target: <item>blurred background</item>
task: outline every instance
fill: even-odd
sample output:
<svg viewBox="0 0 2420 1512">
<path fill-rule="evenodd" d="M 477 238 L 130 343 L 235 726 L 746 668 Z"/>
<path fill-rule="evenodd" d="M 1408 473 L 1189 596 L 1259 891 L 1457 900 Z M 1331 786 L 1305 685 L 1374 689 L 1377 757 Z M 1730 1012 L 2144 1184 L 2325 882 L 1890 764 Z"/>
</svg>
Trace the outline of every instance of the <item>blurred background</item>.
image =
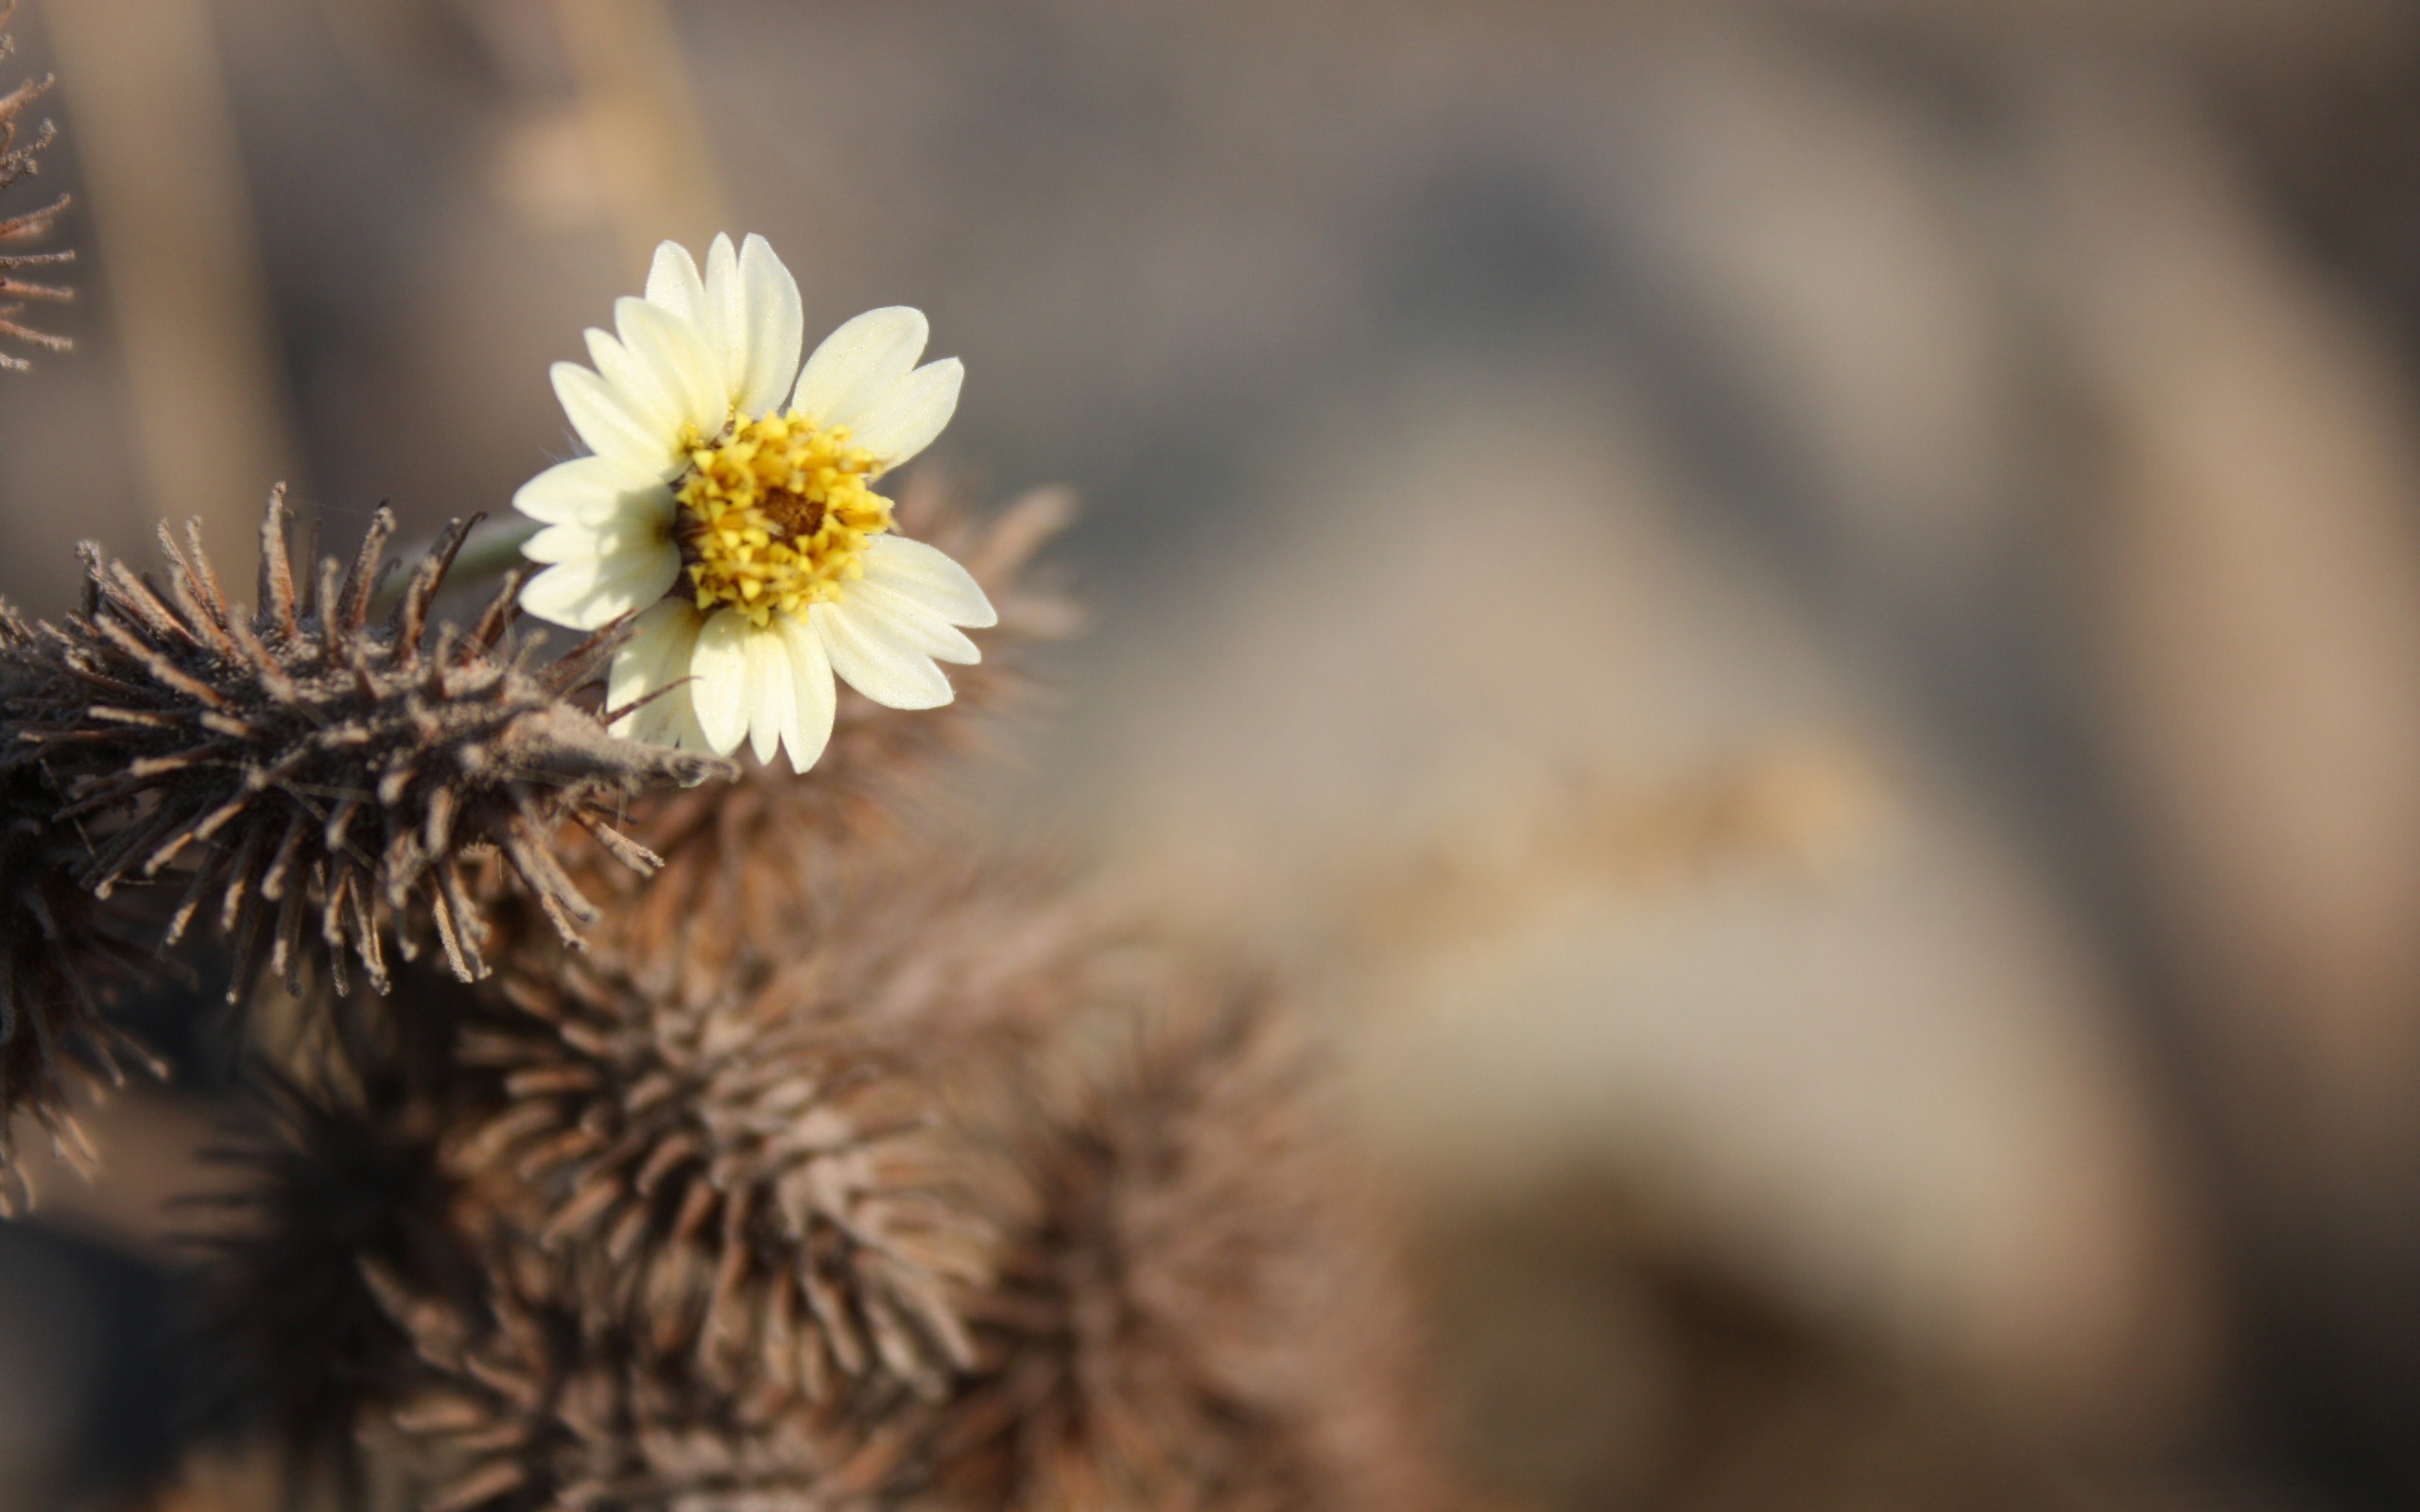
<svg viewBox="0 0 2420 1512">
<path fill-rule="evenodd" d="M 656 239 L 761 230 L 801 279 L 812 333 L 875 303 L 916 302 L 971 373 L 959 421 L 922 468 L 987 498 L 1065 482 L 1086 509 L 1063 556 L 1094 617 L 1000 806 L 1002 824 L 1078 836 L 1127 887 L 1290 969 L 1339 1045 L 1340 1107 L 1406 1213 L 1456 1444 L 1474 1484 L 1503 1509 L 2410 1507 L 2420 1496 L 2420 11 L 2388 0 L 25 0 L 15 67 L 60 74 L 44 184 L 74 193 L 74 352 L 0 378 L 0 593 L 37 615 L 70 606 L 75 539 L 144 554 L 154 519 L 193 516 L 238 576 L 272 479 L 344 540 L 390 497 L 413 534 L 484 509 L 572 445 L 544 372 L 640 281 Z M 174 1235 L 212 1117 L 208 1085 L 124 1099 L 105 1121 L 112 1181 L 49 1177 L 39 1222 L 0 1229 L 0 1507 L 111 1507 L 181 1452 Z M 259 1506 L 238 1468 L 179 1492 L 189 1508 Z"/>
</svg>

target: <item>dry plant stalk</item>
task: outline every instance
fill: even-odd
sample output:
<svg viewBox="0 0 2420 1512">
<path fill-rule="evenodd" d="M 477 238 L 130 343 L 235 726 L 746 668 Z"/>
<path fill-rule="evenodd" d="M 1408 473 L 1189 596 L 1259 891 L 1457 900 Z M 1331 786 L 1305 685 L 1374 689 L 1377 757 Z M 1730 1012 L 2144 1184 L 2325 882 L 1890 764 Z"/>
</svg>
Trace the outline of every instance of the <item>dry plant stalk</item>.
<svg viewBox="0 0 2420 1512">
<path fill-rule="evenodd" d="M 26 269 L 73 263 L 73 249 L 34 252 L 8 250 L 46 237 L 72 200 L 63 193 L 43 206 L 0 217 L 0 300 L 15 301 L 0 305 L 0 335 L 55 352 L 71 349 L 70 339 L 26 326 L 18 320 L 26 301 L 63 302 L 73 299 L 73 290 L 55 284 L 29 281 L 20 276 Z M 0 97 L 0 195 L 40 171 L 39 156 L 56 138 L 55 124 L 45 119 L 26 141 L 19 142 L 20 116 L 54 86 L 52 76 L 24 80 Z M 0 350 L 0 368 L 23 371 L 32 366 L 26 358 Z M 14 36 L 0 31 L 0 60 L 14 54 Z M 0 27 L 14 15 L 15 0 L 0 4 Z"/>
</svg>

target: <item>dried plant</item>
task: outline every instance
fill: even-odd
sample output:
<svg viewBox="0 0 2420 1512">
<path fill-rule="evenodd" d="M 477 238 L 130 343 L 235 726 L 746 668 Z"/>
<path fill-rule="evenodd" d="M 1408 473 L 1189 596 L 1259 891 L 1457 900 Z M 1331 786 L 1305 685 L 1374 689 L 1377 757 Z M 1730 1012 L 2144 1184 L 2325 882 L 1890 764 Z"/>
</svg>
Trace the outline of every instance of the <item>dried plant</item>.
<svg viewBox="0 0 2420 1512">
<path fill-rule="evenodd" d="M 611 625 L 548 662 L 507 639 L 526 583 L 510 576 L 466 632 L 430 617 L 469 526 L 452 526 L 373 624 L 392 514 L 380 510 L 353 560 L 294 558 L 282 495 L 266 511 L 256 607 L 234 606 L 191 530 L 155 580 L 87 545 L 81 610 L 33 627 L 0 610 L 0 1106 L 72 1141 L 67 1085 L 123 1057 L 100 996 L 141 922 L 169 950 L 207 919 L 231 939 L 257 1070 L 198 1280 L 219 1420 L 256 1432 L 304 1486 L 355 1509 L 404 1502 L 438 1512 L 977 1512 L 1424 1510 L 1444 1500 L 1410 1364 L 1412 1328 L 1374 1216 L 1323 1126 L 1309 1057 L 1271 991 L 1168 945 L 1052 856 L 977 842 L 963 792 L 983 731 L 1030 686 L 1023 651 L 1071 623 L 1029 559 L 1068 516 L 1063 497 L 1038 494 L 979 525 L 930 491 L 902 498 L 927 576 L 884 562 L 934 603 L 894 621 L 873 576 L 845 619 L 788 627 L 923 659 L 904 684 L 864 658 L 822 672 L 908 705 L 957 695 L 947 712 L 894 712 L 851 695 L 810 773 L 784 775 L 623 739 L 590 693 L 625 632 Z M 942 362 L 906 397 L 945 421 L 959 369 Z M 934 658 L 963 662 L 996 608 L 983 660 L 943 686 Z M 890 309 L 859 329 L 922 337 L 922 317 Z M 776 525 L 806 495 L 751 483 Z M 575 572 L 549 602 L 589 625 L 592 617 Z M 32 159 L 9 135 L 0 138 L 0 189 Z M 294 1022 L 280 1033 L 263 971 L 283 976 Z M 786 696 L 772 683 L 742 713 L 781 721 Z M 725 243 L 700 297 L 741 273 Z M 0 227 L 0 242 L 40 231 L 57 207 Z M 605 553 L 575 524 L 547 550 Z M 628 301 L 631 331 L 671 328 Z M 378 1001 L 341 1001 L 357 968 Z M 36 86 L 0 101 L 7 131 Z"/>
<path fill-rule="evenodd" d="M 1381 1246 L 1306 1093 L 1316 1074 L 1273 998 L 1138 936 L 1033 868 L 996 859 L 944 866 L 942 842 L 909 835 L 842 869 L 819 912 L 785 933 L 793 960 L 759 991 L 701 1009 L 650 998 L 598 959 L 511 954 L 452 1044 L 439 1182 L 419 1187 L 426 1216 L 380 1238 L 330 1246 L 319 1203 L 280 1200 L 301 1236 L 270 1249 L 283 1264 L 317 1253 L 337 1280 L 283 1291 L 341 1297 L 357 1317 L 364 1263 L 397 1333 L 331 1323 L 317 1333 L 369 1349 L 348 1379 L 406 1383 L 341 1397 L 362 1413 L 400 1400 L 398 1446 L 446 1508 L 834 1506 L 1425 1506 L 1435 1497 L 1426 1424 L 1404 1382 L 1411 1332 Z M 283 1189 L 306 1194 L 337 1180 L 393 1194 L 409 1184 L 353 1155 L 364 1134 L 341 1129 L 288 1143 L 337 1152 Z M 467 1291 L 418 1248 L 407 1261 L 392 1235 L 442 1229 L 475 1263 Z"/>
<path fill-rule="evenodd" d="M 967 1161 L 942 1134 L 931 1084 L 905 1045 L 764 1002 L 709 1011 L 656 1005 L 575 962 L 547 981 L 515 974 L 505 987 L 522 1014 L 465 1038 L 461 1061 L 500 1075 L 499 1098 L 454 1140 L 448 1160 L 469 1179 L 475 1175 L 589 1297 L 589 1309 L 763 1418 L 798 1401 L 827 1402 L 872 1377 L 936 1397 L 973 1358 L 959 1307 L 965 1292 L 988 1282 L 992 1236 L 960 1194 Z"/>
<path fill-rule="evenodd" d="M 691 1376 L 681 1350 L 649 1338 L 643 1324 L 596 1304 L 592 1276 L 516 1225 L 520 1202 L 488 1203 L 504 1173 L 493 1164 L 468 1184 L 445 1174 L 443 1096 L 390 1074 L 365 1084 L 260 1082 L 268 1116 L 224 1158 L 249 1172 L 200 1269 L 203 1355 L 216 1363 L 212 1417 L 233 1426 L 250 1421 L 274 1451 L 292 1497 L 317 1485 L 346 1507 L 372 1505 L 372 1483 L 403 1475 L 418 1486 L 411 1505 L 435 1508 L 670 1505 L 684 1492 L 820 1484 L 831 1469 L 814 1410 L 747 1418 L 733 1395 Z"/>
<path fill-rule="evenodd" d="M 1369 1207 L 1345 1174 L 1309 1092 L 1316 1071 L 1265 991 L 1214 987 L 1180 956 L 1057 961 L 1002 974 L 920 974 L 902 954 L 852 963 L 837 939 L 824 946 L 832 991 L 781 990 L 721 1021 L 718 1055 L 711 1017 L 652 1009 L 583 980 L 544 988 L 505 975 L 518 1007 L 466 1038 L 463 1060 L 500 1078 L 446 1147 L 458 1224 L 479 1254 L 480 1298 L 372 1271 L 411 1354 L 397 1431 L 446 1512 L 561 1508 L 925 1507 L 1416 1508 L 1444 1504 L 1427 1422 L 1409 1383 L 1414 1330 Z M 1054 1001 L 1054 1012 L 1007 1014 L 1021 1032 L 997 1036 L 963 989 L 976 981 Z M 974 956 L 998 936 L 970 929 L 957 953 Z M 918 1029 L 897 1041 L 861 1033 L 884 1023 Z"/>
<path fill-rule="evenodd" d="M 1443 1484 L 1424 1407 L 1409 1387 L 1415 1329 L 1365 1193 L 1356 1186 L 1316 1111 L 1315 1069 L 1278 1005 L 1265 990 L 1172 961 L 1150 997 L 1073 1016 L 1012 1074 L 1035 1094 L 1012 1136 L 1022 1185 L 1001 1286 L 977 1303 L 984 1365 L 935 1424 L 929 1454 L 951 1506 L 1046 1509 L 1417 1508 L 1443 1504 Z"/>
<path fill-rule="evenodd" d="M 415 1392 L 389 1424 L 364 1435 L 371 1446 L 389 1452 L 422 1486 L 411 1503 L 426 1512 L 533 1512 L 537 1508 L 735 1512 L 748 1508 L 868 1509 L 889 1503 L 876 1494 L 905 1478 L 916 1409 L 887 1422 L 884 1414 L 801 1404 L 767 1418 L 749 1416 L 733 1398 L 674 1366 L 625 1326 L 599 1322 L 577 1296 L 566 1295 L 559 1263 L 534 1246 L 508 1238 L 485 1257 L 486 1298 L 477 1310 L 464 1310 L 391 1285 L 383 1287 L 391 1314 L 411 1343 Z"/>
<path fill-rule="evenodd" d="M 596 675 L 614 640 L 598 635 L 542 669 L 503 651 L 514 587 L 509 583 L 468 633 L 428 627 L 427 611 L 468 526 L 458 524 L 421 564 L 384 627 L 367 620 L 392 514 L 381 509 L 350 568 L 331 558 L 297 585 L 282 497 L 273 495 L 263 524 L 258 609 L 248 616 L 232 608 L 196 538 L 188 554 L 162 531 L 170 569 L 164 589 L 88 547 L 86 609 L 35 637 L 44 678 L 12 702 L 18 762 L 43 765 L 97 843 L 78 880 L 105 898 L 121 884 L 183 873 L 165 934 L 173 944 L 208 903 L 233 940 L 245 975 L 262 960 L 298 988 L 310 945 L 319 944 L 340 993 L 350 954 L 382 993 L 388 986 L 385 939 L 412 959 L 426 920 L 457 976 L 484 975 L 478 864 L 498 856 L 568 939 L 597 914 L 553 858 L 557 827 L 575 823 L 617 863 L 647 870 L 656 859 L 611 827 L 617 807 L 649 782 L 697 782 L 729 770 L 723 763 L 616 739 L 567 696 Z"/>
<path fill-rule="evenodd" d="M 26 269 L 71 263 L 75 252 L 66 249 L 44 252 L 0 251 L 0 299 L 16 301 L 0 305 L 0 335 L 53 352 L 69 350 L 69 339 L 29 328 L 17 319 L 26 301 L 63 302 L 73 298 L 72 290 L 57 284 L 28 281 L 19 276 Z M 27 107 L 49 92 L 55 80 L 48 75 L 26 80 L 0 97 L 0 195 L 40 171 L 39 156 L 56 139 L 55 124 L 45 119 L 26 141 L 19 142 L 19 120 Z M 36 242 L 50 232 L 71 199 L 63 193 L 43 206 L 0 217 L 0 249 Z M 23 370 L 31 366 L 26 358 L 0 350 L 0 369 Z M 14 53 L 14 37 L 0 31 L 0 60 Z M 0 26 L 5 26 L 15 10 L 14 0 L 0 4 Z"/>
<path fill-rule="evenodd" d="M 442 1124 L 436 1100 L 390 1071 L 365 1082 L 340 1077 L 309 1086 L 264 1069 L 253 1075 L 252 1118 L 216 1157 L 244 1179 L 218 1201 L 197 1276 L 199 1355 L 206 1364 L 204 1420 L 225 1425 L 255 1420 L 277 1447 L 290 1481 L 299 1486 L 313 1476 L 333 1477 L 347 1503 L 359 1502 L 363 1478 L 354 1442 L 357 1425 L 375 1410 L 395 1404 L 407 1342 L 387 1311 L 372 1275 L 390 1292 L 403 1283 L 459 1299 L 477 1296 L 475 1276 L 451 1225 L 455 1196 L 436 1157 Z"/>
<path fill-rule="evenodd" d="M 0 772 L 0 1215 L 13 1215 L 29 1198 L 13 1146 L 14 1125 L 22 1112 L 46 1132 L 56 1149 L 75 1162 L 89 1164 L 93 1152 L 67 1106 L 72 1084 L 80 1076 L 122 1085 L 126 1061 L 156 1070 L 149 1055 L 102 1016 L 103 994 L 143 956 L 124 936 L 125 925 L 75 880 L 91 854 L 79 829 L 61 816 L 66 803 L 45 770 L 26 765 Z M 20 669 L 32 634 L 7 606 L 0 604 L 0 678 Z"/>
<path fill-rule="evenodd" d="M 501 1297 L 468 1314 L 438 1296 L 398 1291 L 393 1311 L 419 1341 L 420 1402 L 403 1419 L 465 1505 L 720 1506 L 744 1493 L 839 1507 L 863 1495 L 886 1505 L 930 1480 L 931 1423 L 977 1366 L 965 1312 L 990 1293 L 1017 1180 L 999 1143 L 956 1110 L 1001 1095 L 1017 1061 L 1004 1050 L 1085 996 L 1092 952 L 1118 943 L 1024 868 L 945 864 L 934 844 L 905 835 L 837 868 L 818 910 L 783 930 L 790 965 L 750 996 L 727 987 L 703 1008 L 651 998 L 596 958 L 514 953 L 494 986 L 501 1007 L 465 1031 L 458 1061 L 488 1080 L 446 1143 L 446 1167 L 476 1208 L 490 1276 L 515 1278 Z"/>
</svg>

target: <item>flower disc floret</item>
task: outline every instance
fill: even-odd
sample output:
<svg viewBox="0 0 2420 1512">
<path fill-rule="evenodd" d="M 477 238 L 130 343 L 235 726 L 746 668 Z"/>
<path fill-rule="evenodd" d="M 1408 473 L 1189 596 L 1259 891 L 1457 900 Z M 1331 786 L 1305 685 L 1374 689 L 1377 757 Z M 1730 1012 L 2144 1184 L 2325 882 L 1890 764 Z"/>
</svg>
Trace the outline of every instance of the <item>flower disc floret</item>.
<svg viewBox="0 0 2420 1512">
<path fill-rule="evenodd" d="M 768 627 L 775 613 L 803 615 L 811 605 L 838 602 L 844 583 L 864 577 L 867 541 L 891 527 L 891 502 L 868 487 L 879 462 L 870 451 L 852 444 L 848 427 L 820 428 L 796 412 L 741 421 L 718 443 L 690 447 L 690 469 L 675 494 L 681 512 L 674 529 L 698 610 L 735 608 L 756 628 Z"/>
</svg>

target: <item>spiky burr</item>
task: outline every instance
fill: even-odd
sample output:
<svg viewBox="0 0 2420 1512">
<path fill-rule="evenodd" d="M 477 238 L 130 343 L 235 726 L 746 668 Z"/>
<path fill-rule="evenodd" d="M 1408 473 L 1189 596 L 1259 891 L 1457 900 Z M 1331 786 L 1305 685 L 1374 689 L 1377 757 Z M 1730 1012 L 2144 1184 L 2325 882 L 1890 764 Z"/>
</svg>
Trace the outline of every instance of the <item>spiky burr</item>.
<svg viewBox="0 0 2420 1512">
<path fill-rule="evenodd" d="M 389 939 L 410 960 L 432 932 L 454 973 L 466 980 L 485 974 L 481 902 L 492 861 L 519 882 L 567 940 L 597 913 L 554 858 L 557 829 L 574 825 L 617 863 L 646 872 L 656 858 L 612 827 L 617 808 L 644 787 L 729 774 L 728 764 L 615 738 L 569 695 L 596 676 L 615 642 L 607 631 L 542 668 L 504 648 L 517 581 L 508 582 L 469 632 L 429 627 L 428 611 L 469 526 L 458 522 L 416 570 L 382 627 L 369 617 L 394 517 L 382 507 L 349 569 L 332 558 L 297 584 L 282 495 L 272 495 L 263 524 L 258 608 L 247 615 L 232 607 L 192 531 L 190 554 L 162 531 L 169 570 L 163 587 L 87 546 L 85 609 L 36 637 L 50 677 L 9 702 L 14 747 L 0 762 L 43 766 L 97 844 L 78 880 L 105 898 L 122 885 L 182 874 L 165 934 L 173 944 L 207 907 L 234 943 L 240 969 L 232 1000 L 262 961 L 297 988 L 314 947 L 342 993 L 349 955 L 384 993 Z"/>
<path fill-rule="evenodd" d="M 423 1290 L 397 1289 L 390 1311 L 415 1340 L 417 1387 L 405 1435 L 472 1507 L 599 1506 L 890 1505 L 929 1485 L 936 1422 L 981 1365 L 966 1318 L 995 1291 L 1002 1220 L 1026 1213 L 993 1120 L 960 1118 L 960 1108 L 1018 1101 L 1018 1045 L 1031 1043 L 1070 1006 L 1096 998 L 1124 940 L 1034 867 L 950 859 L 933 837 L 904 835 L 870 846 L 825 879 L 822 906 L 763 944 L 788 964 L 752 990 L 728 982 L 701 1006 L 651 996 L 614 970 L 611 955 L 514 951 L 482 992 L 494 1011 L 462 1017 L 458 1050 L 468 1091 L 445 1142 L 444 1167 L 477 1223 L 482 1273 L 500 1292 L 470 1313 Z"/>
<path fill-rule="evenodd" d="M 993 1236 L 962 1197 L 966 1174 L 980 1159 L 949 1140 L 934 1085 L 910 1043 L 763 998 L 698 1008 L 658 1002 L 580 961 L 538 976 L 509 971 L 503 990 L 518 1010 L 465 1032 L 460 1061 L 495 1076 L 494 1097 L 449 1141 L 447 1161 L 548 1254 L 591 1313 L 730 1397 L 748 1417 L 766 1418 L 799 1402 L 827 1403 L 872 1382 L 934 1398 L 973 1357 L 960 1309 L 965 1293 L 988 1283 Z"/>
<path fill-rule="evenodd" d="M 58 284 L 21 278 L 25 269 L 70 264 L 75 255 L 71 249 L 43 252 L 0 250 L 0 300 L 13 301 L 0 305 L 0 335 L 52 352 L 68 350 L 73 344 L 65 337 L 26 327 L 17 319 L 26 300 L 59 303 L 72 299 L 74 291 Z M 0 194 L 40 171 L 40 155 L 57 135 L 53 124 L 45 119 L 27 141 L 19 142 L 20 119 L 27 108 L 52 89 L 53 78 L 46 76 L 25 80 L 0 97 Z M 47 203 L 0 218 L 0 249 L 35 242 L 48 234 L 71 200 L 62 194 Z M 25 357 L 0 350 L 0 369 L 24 370 L 31 365 Z M 0 31 L 0 60 L 13 54 L 14 37 Z M 5 26 L 14 13 L 14 0 L 0 4 L 0 26 Z"/>
<path fill-rule="evenodd" d="M 1001 1282 L 975 1307 L 981 1365 L 933 1423 L 926 1450 L 940 1504 L 969 1509 L 1251 1508 L 1406 1511 L 1447 1504 L 1433 1427 L 1414 1391 L 1412 1310 L 1371 1202 L 1320 1117 L 1316 1067 L 1278 1003 L 1260 988 L 1182 964 L 1142 997 L 1072 1015 L 1008 1075 L 1030 1104 L 1011 1139 L 1024 1175 Z"/>
<path fill-rule="evenodd" d="M 885 1412 L 856 1403 L 820 1406 L 800 1402 L 761 1417 L 614 1322 L 601 1322 L 566 1285 L 560 1264 L 532 1244 L 508 1235 L 487 1253 L 483 1303 L 470 1310 L 374 1278 L 411 1349 L 413 1388 L 387 1426 L 369 1429 L 364 1438 L 414 1482 L 411 1504 L 435 1512 L 863 1512 L 897 1504 L 886 1489 L 916 1479 L 909 1466 L 920 1408 L 911 1398 Z"/>
<path fill-rule="evenodd" d="M 459 1197 L 439 1162 L 443 1098 L 391 1063 L 373 1071 L 297 1079 L 262 1068 L 249 1076 L 248 1114 L 212 1156 L 239 1180 L 210 1204 L 188 1286 L 203 1377 L 202 1420 L 212 1428 L 251 1426 L 268 1435 L 296 1486 L 317 1477 L 331 1481 L 342 1505 L 357 1505 L 366 1477 L 355 1441 L 358 1425 L 400 1400 L 409 1344 L 384 1303 L 398 1287 L 446 1297 L 458 1308 L 474 1306 L 480 1292 L 479 1271 L 456 1228 Z"/>
<path fill-rule="evenodd" d="M 673 1507 L 708 1491 L 821 1486 L 864 1439 L 837 1409 L 742 1414 L 739 1400 L 689 1367 L 687 1358 L 598 1302 L 590 1278 L 557 1246 L 540 1246 L 521 1223 L 518 1203 L 490 1201 L 510 1179 L 491 1165 L 462 1182 L 447 1172 L 443 1149 L 452 1091 L 389 1063 L 366 1074 L 255 1081 L 261 1115 L 221 1157 L 249 1177 L 221 1206 L 188 1294 L 197 1297 L 211 1426 L 266 1434 L 296 1505 L 318 1490 L 347 1510 L 385 1504 L 372 1488 L 407 1484 L 409 1504 L 436 1508 Z"/>
<path fill-rule="evenodd" d="M 67 804 L 45 769 L 30 765 L 0 771 L 0 1215 L 12 1215 L 31 1199 L 14 1148 L 15 1125 L 22 1114 L 46 1133 L 55 1148 L 74 1161 L 90 1162 L 92 1151 L 69 1108 L 70 1091 L 78 1079 L 122 1084 L 128 1063 L 157 1072 L 149 1055 L 103 1017 L 104 995 L 118 977 L 140 965 L 145 955 L 129 941 L 113 913 L 74 880 L 91 856 L 82 833 L 60 815 Z M 0 690 L 21 685 L 27 674 L 31 632 L 6 605 L 0 605 Z"/>
</svg>

